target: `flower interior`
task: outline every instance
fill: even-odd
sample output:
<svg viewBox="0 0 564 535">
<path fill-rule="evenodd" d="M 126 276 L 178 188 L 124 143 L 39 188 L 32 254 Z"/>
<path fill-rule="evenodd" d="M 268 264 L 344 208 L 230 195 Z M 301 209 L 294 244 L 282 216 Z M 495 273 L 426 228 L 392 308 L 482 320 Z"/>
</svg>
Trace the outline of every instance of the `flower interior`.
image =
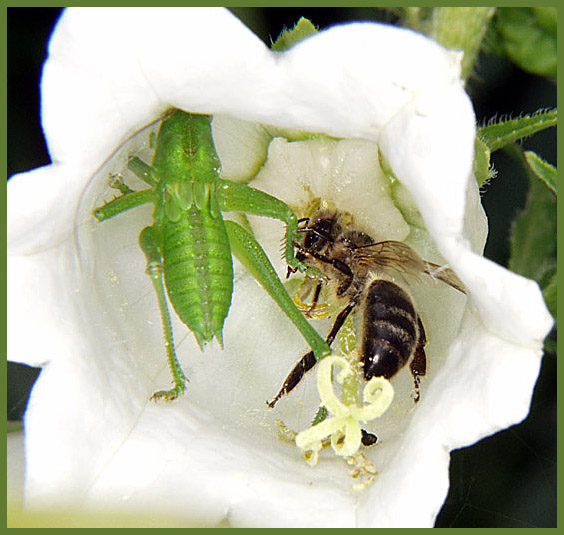
<svg viewBox="0 0 564 535">
<path fill-rule="evenodd" d="M 232 305 L 224 327 L 224 351 L 215 342 L 201 352 L 192 334 L 171 311 L 177 354 L 190 381 L 185 395 L 174 403 L 174 410 L 185 411 L 208 425 L 217 425 L 220 440 L 251 441 L 277 453 L 280 464 L 293 459 L 295 472 L 311 470 L 303 464 L 300 448 L 278 438 L 278 420 L 301 437 L 301 451 L 318 450 L 322 439 L 333 438 L 333 448 L 323 448 L 319 459 L 331 465 L 341 456 L 353 456 L 360 450 L 351 437 L 360 430 L 358 417 L 330 414 L 320 426 L 336 427 L 322 437 L 310 426 L 324 397 L 339 381 L 325 367 L 354 365 L 356 338 L 361 313 L 351 314 L 333 345 L 333 355 L 343 355 L 313 369 L 292 392 L 280 400 L 273 411 L 266 406 L 298 359 L 309 349 L 299 333 L 248 272 L 234 260 L 235 284 Z M 110 157 L 91 180 L 82 197 L 77 215 L 76 242 L 79 254 L 82 286 L 76 290 L 84 294 L 82 313 L 107 371 L 111 392 L 142 409 L 154 389 L 169 385 L 159 312 L 149 277 L 145 273 L 145 259 L 137 243 L 140 230 L 152 222 L 152 205 L 141 206 L 99 224 L 92 215 L 92 210 L 117 194 L 116 185 L 122 181 L 134 190 L 148 187 L 125 168 L 128 157 L 137 156 L 150 165 L 153 151 L 151 141 L 158 127 L 156 123 L 132 137 Z M 382 170 L 382 156 L 376 143 L 283 131 L 225 116 L 214 116 L 213 133 L 225 178 L 243 181 L 288 203 L 301 218 L 316 206 L 329 206 L 349 214 L 351 225 L 364 231 L 377 241 L 390 240 L 404 241 L 425 260 L 443 264 L 411 197 L 399 181 Z M 396 282 L 410 294 L 427 333 L 427 375 L 421 379 L 421 402 L 425 403 L 425 391 L 441 366 L 464 313 L 466 296 L 424 274 L 418 277 L 405 276 Z M 393 397 L 376 416 L 364 419 L 363 428 L 379 437 L 376 446 L 359 448 L 380 471 L 417 407 L 413 399 L 413 379 L 407 366 L 391 379 Z M 275 220 L 224 212 L 224 217 L 247 221 L 275 267 L 284 282 L 287 270 L 280 251 L 285 227 Z M 347 303 L 325 287 L 319 301 L 328 307 L 310 321 L 324 337 L 336 315 Z M 338 444 L 335 418 L 346 418 L 351 432 Z M 304 277 L 297 272 L 285 283 L 291 296 L 302 286 Z M 372 384 L 360 379 L 360 392 Z M 356 411 L 367 402 L 359 395 Z M 328 477 L 319 463 L 319 477 Z M 173 410 L 172 405 L 164 405 L 162 410 Z M 339 413 L 339 404 L 331 407 Z"/>
</svg>

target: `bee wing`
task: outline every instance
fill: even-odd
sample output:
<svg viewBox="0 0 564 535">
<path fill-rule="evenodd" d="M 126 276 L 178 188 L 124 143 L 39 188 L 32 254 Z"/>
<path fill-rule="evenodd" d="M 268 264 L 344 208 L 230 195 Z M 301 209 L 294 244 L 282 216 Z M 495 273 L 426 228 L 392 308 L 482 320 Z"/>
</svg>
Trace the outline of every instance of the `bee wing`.
<svg viewBox="0 0 564 535">
<path fill-rule="evenodd" d="M 464 285 L 453 270 L 440 265 L 425 261 L 424 262 L 426 266 L 425 273 L 447 284 L 456 289 L 462 293 L 467 293 Z"/>
<path fill-rule="evenodd" d="M 387 272 L 392 271 L 417 275 L 417 274 L 424 273 L 451 286 L 461 292 L 466 293 L 464 286 L 455 273 L 451 269 L 429 262 L 425 261 L 410 247 L 402 242 L 394 241 L 385 241 L 359 247 L 355 252 L 355 257 L 359 263 L 381 272 Z"/>
<path fill-rule="evenodd" d="M 425 263 L 413 249 L 401 242 L 395 241 L 384 241 L 358 247 L 355 252 L 355 259 L 360 263 L 368 267 L 372 267 L 377 270 L 386 271 L 392 270 L 412 274 L 424 273 L 426 269 Z"/>
</svg>

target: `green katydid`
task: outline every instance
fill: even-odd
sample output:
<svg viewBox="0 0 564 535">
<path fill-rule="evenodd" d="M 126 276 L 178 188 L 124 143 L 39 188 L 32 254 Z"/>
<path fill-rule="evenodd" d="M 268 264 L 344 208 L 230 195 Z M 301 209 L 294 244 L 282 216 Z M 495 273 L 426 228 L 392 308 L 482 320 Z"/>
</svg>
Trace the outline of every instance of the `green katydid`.
<svg viewBox="0 0 564 535">
<path fill-rule="evenodd" d="M 156 140 L 155 154 L 150 166 L 137 157 L 128 159 L 128 168 L 150 187 L 137 191 L 132 190 L 118 178 L 112 176 L 112 187 L 119 190 L 121 195 L 94 210 L 94 216 L 101 222 L 142 204 L 154 203 L 153 224 L 140 232 L 139 244 L 147 259 L 147 272 L 153 283 L 161 314 L 168 362 L 175 387 L 154 393 L 152 399 L 174 400 L 185 391 L 187 379 L 175 353 L 167 296 L 181 321 L 191 330 L 201 349 L 215 337 L 223 347 L 222 333 L 224 321 L 230 308 L 233 285 L 232 252 L 265 289 L 297 327 L 318 359 L 331 352 L 326 342 L 307 321 L 287 293 L 262 247 L 248 231 L 233 221 L 223 220 L 222 211 L 235 211 L 275 218 L 286 223 L 285 259 L 291 270 L 308 268 L 294 257 L 293 243 L 297 242 L 298 221 L 293 211 L 279 199 L 246 185 L 219 179 L 220 163 L 214 145 L 209 116 L 191 114 L 174 109 L 163 118 Z"/>
</svg>

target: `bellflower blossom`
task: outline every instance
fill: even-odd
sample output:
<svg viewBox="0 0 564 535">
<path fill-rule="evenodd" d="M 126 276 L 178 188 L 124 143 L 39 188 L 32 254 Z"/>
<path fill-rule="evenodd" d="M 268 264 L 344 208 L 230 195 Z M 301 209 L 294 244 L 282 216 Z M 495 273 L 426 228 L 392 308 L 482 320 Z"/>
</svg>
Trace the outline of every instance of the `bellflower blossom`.
<svg viewBox="0 0 564 535">
<path fill-rule="evenodd" d="M 448 490 L 449 452 L 525 419 L 542 357 L 542 342 L 552 323 L 537 285 L 481 257 L 487 226 L 472 171 L 475 118 L 459 74 L 460 56 L 409 30 L 370 23 L 339 25 L 311 37 L 284 52 L 272 52 L 228 10 L 212 8 L 72 9 L 65 11 L 52 36 L 42 82 L 42 122 L 53 164 L 11 178 L 8 190 L 9 359 L 44 368 L 31 396 L 25 419 L 25 502 L 29 507 L 74 506 L 177 515 L 211 524 L 227 519 L 232 526 L 311 527 L 432 526 Z M 253 184 L 297 207 L 320 195 L 351 213 L 376 238 L 405 240 L 427 260 L 448 264 L 466 285 L 467 297 L 433 283 L 413 294 L 428 324 L 430 367 L 418 406 L 394 383 L 398 405 L 373 426 L 383 443 L 367 451 L 379 471 L 372 485 L 355 494 L 341 459 L 326 455 L 314 469 L 304 463 L 297 448 L 276 438 L 276 416 L 289 419 L 298 432 L 307 427 L 318 392 L 308 380 L 271 412 L 265 405 L 305 347 L 304 340 L 249 274 L 237 267 L 233 303 L 224 329 L 225 351 L 212 347 L 201 353 L 186 327 L 174 320 L 179 356 L 190 379 L 186 395 L 172 404 L 149 403 L 149 395 L 168 381 L 158 313 L 136 236 L 151 219 L 150 208 L 139 208 L 105 223 L 94 223 L 91 213 L 105 186 L 103 162 L 132 135 L 171 107 L 214 115 L 214 134 L 225 177 L 245 181 L 261 170 Z M 253 217 L 250 224 L 284 276 L 278 249 L 282 228 Z M 378 165 L 380 152 L 398 180 L 390 184 Z M 296 131 L 332 136 L 288 142 Z"/>
</svg>

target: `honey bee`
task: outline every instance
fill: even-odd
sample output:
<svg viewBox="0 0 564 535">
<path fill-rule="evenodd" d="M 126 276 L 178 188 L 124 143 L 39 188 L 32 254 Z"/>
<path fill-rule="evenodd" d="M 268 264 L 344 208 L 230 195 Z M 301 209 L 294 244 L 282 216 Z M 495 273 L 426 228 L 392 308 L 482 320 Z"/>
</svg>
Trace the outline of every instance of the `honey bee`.
<svg viewBox="0 0 564 535">
<path fill-rule="evenodd" d="M 322 286 L 327 283 L 334 291 L 337 297 L 348 299 L 348 304 L 337 316 L 326 338 L 327 343 L 331 345 L 348 316 L 354 311 L 358 316 L 358 355 L 366 382 L 373 377 L 393 378 L 409 361 L 410 370 L 414 380 L 414 402 L 420 401 L 420 378 L 426 374 L 426 361 L 425 346 L 427 342 L 424 326 L 408 293 L 393 280 L 408 274 L 426 274 L 464 293 L 464 286 L 452 270 L 424 260 L 408 245 L 397 241 L 385 241 L 377 242 L 369 235 L 355 228 L 349 215 L 335 210 L 320 210 L 311 217 L 302 219 L 299 231 L 304 236 L 300 243 L 294 243 L 297 258 L 320 271 L 323 277 L 316 280 L 311 306 L 305 315 L 310 315 L 316 308 Z M 278 400 L 296 387 L 306 372 L 313 368 L 317 361 L 311 350 L 301 358 L 287 377 L 277 395 L 267 405 L 273 409 Z"/>
</svg>

